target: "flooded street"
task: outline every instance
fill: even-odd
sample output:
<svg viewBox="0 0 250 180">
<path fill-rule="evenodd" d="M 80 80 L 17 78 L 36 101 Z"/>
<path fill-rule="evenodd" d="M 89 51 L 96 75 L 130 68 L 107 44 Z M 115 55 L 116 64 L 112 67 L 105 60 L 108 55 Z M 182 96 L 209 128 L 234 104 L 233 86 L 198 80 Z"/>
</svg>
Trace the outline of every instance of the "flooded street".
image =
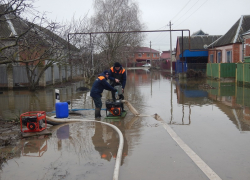
<svg viewBox="0 0 250 180">
<path fill-rule="evenodd" d="M 112 123 L 120 129 L 124 137 L 124 145 L 120 170 L 119 180 L 137 180 L 168 179 L 201 180 L 214 179 L 214 174 L 224 180 L 229 180 L 233 179 L 242 180 L 250 179 L 250 95 L 250 88 L 237 86 L 233 83 L 222 83 L 218 81 L 203 79 L 182 80 L 180 79 L 172 80 L 163 72 L 152 72 L 142 69 L 128 70 L 127 79 L 127 84 L 125 88 L 125 97 L 140 114 L 149 116 L 135 117 L 125 105 L 125 109 L 128 113 L 122 121 L 114 121 L 110 119 L 105 119 L 106 111 L 102 110 L 102 116 L 101 121 Z M 48 127 L 53 131 L 52 135 L 33 138 L 26 138 L 19 141 L 17 146 L 1 147 L 0 152 L 13 151 L 13 158 L 2 164 L 0 175 L 1 180 L 10 180 L 24 179 L 28 180 L 63 179 L 112 179 L 119 142 L 119 137 L 115 130 L 104 124 L 92 122 L 80 122 Z M 0 96 L 0 116 L 4 119 L 12 119 L 20 116 L 20 114 L 29 111 L 46 111 L 48 115 L 53 115 L 55 108 L 55 96 L 53 88 L 32 93 L 27 91 L 5 91 Z M 81 81 L 71 86 L 59 88 L 61 101 L 70 101 L 70 109 L 79 110 L 80 115 L 70 115 L 76 118 L 94 119 L 94 105 L 88 91 L 78 91 L 77 88 L 85 85 Z M 111 98 L 111 93 L 105 92 L 102 99 L 104 110 L 105 108 L 105 100 Z M 156 120 L 153 115 L 157 113 L 163 121 Z M 205 174 L 210 173 L 211 177 Z"/>
</svg>

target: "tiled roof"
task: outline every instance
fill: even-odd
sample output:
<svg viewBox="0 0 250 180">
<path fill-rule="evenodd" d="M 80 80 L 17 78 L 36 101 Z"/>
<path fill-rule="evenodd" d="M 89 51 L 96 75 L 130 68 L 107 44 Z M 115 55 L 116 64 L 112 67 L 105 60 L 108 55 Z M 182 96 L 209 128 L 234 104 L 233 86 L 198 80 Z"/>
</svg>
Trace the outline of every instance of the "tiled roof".
<svg viewBox="0 0 250 180">
<path fill-rule="evenodd" d="M 160 53 L 160 52 L 151 48 L 151 51 L 150 48 L 146 47 L 136 47 L 134 51 L 134 52 L 138 52 L 141 53 L 139 52 L 144 53 L 151 53 L 149 52 L 154 53 Z"/>
<path fill-rule="evenodd" d="M 206 44 L 207 46 L 222 36 L 220 35 L 201 35 L 197 36 L 190 36 L 190 49 L 195 50 L 203 50 L 207 49 L 205 48 Z M 183 36 L 183 47 L 184 51 L 188 49 L 189 49 L 189 37 L 187 36 Z M 182 37 L 180 36 L 178 36 L 177 39 L 179 42 L 179 46 L 181 54 L 182 52 Z"/>
<path fill-rule="evenodd" d="M 235 43 L 240 43 L 241 41 L 241 36 L 242 34 L 250 29 L 250 15 L 243 15 L 228 31 L 228 32 L 219 39 L 208 46 L 211 47 L 215 47 L 227 45 Z"/>
</svg>

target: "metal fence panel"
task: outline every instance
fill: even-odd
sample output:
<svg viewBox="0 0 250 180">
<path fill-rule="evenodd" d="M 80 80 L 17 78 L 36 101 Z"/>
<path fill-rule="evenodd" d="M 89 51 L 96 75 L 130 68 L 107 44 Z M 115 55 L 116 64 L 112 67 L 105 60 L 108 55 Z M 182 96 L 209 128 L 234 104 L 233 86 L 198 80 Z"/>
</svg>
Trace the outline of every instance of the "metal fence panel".
<svg viewBox="0 0 250 180">
<path fill-rule="evenodd" d="M 234 63 L 221 63 L 220 66 L 220 77 L 228 78 L 231 77 L 235 77 L 236 69 L 236 64 Z"/>
<path fill-rule="evenodd" d="M 244 74 L 243 81 L 244 82 L 250 83 L 250 63 L 244 63 L 243 65 L 244 69 L 243 74 L 244 72 L 243 76 Z"/>
<path fill-rule="evenodd" d="M 51 69 L 53 68 L 50 67 L 46 69 L 45 73 L 46 83 L 52 81 L 52 74 Z"/>
<path fill-rule="evenodd" d="M 59 68 L 57 64 L 54 64 L 54 79 L 55 81 L 60 79 L 59 74 Z"/>
<path fill-rule="evenodd" d="M 5 66 L 0 66 L 0 84 L 7 84 L 8 83 L 7 74 L 7 67 Z"/>
</svg>

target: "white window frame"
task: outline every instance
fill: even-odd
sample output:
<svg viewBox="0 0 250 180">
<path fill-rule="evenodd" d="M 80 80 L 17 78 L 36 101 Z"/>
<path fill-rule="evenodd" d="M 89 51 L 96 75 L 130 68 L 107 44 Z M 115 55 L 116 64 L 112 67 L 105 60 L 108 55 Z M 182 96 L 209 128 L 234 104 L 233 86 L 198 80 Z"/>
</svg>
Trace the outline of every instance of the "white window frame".
<svg viewBox="0 0 250 180">
<path fill-rule="evenodd" d="M 232 52 L 233 51 L 229 50 L 227 51 L 226 52 L 226 62 L 228 63 L 232 63 Z"/>
<path fill-rule="evenodd" d="M 210 63 L 213 63 L 214 58 L 214 54 L 210 54 L 209 59 Z"/>
<path fill-rule="evenodd" d="M 222 59 L 222 54 L 223 53 L 219 52 L 218 51 L 217 56 L 218 63 L 221 63 Z"/>
</svg>

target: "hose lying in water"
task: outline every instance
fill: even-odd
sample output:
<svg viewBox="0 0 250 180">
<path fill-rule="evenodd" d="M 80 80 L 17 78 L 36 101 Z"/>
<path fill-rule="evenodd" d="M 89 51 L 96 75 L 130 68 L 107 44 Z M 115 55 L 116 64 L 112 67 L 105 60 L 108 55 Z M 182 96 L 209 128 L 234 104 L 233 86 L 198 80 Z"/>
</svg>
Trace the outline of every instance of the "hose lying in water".
<svg viewBox="0 0 250 180">
<path fill-rule="evenodd" d="M 116 126 L 105 122 L 93 120 L 81 119 L 74 119 L 62 118 L 58 118 L 46 116 L 46 119 L 51 122 L 57 123 L 61 123 L 78 122 L 95 122 L 104 124 L 109 126 L 116 130 L 119 136 L 119 145 L 118 149 L 117 154 L 115 165 L 113 176 L 113 180 L 118 180 L 120 165 L 121 164 L 122 152 L 124 144 L 124 139 L 122 134 L 120 130 Z"/>
<path fill-rule="evenodd" d="M 122 152 L 124 144 L 124 139 L 122 134 L 120 130 L 115 126 L 111 124 L 105 122 L 93 120 L 83 119 L 74 119 L 62 118 L 58 118 L 46 116 L 46 119 L 49 124 L 54 125 L 60 125 L 64 123 L 77 122 L 95 122 L 104 124 L 109 126 L 116 130 L 119 136 L 119 147 L 117 153 L 116 161 L 113 176 L 113 180 L 118 180 L 120 165 L 121 164 Z M 135 116 L 139 116 L 140 115 L 136 109 L 126 100 L 122 100 L 122 102 L 126 104 L 129 109 Z"/>
<path fill-rule="evenodd" d="M 129 109 L 135 116 L 139 116 L 140 115 L 136 109 L 130 104 L 132 103 L 130 103 L 126 100 L 122 100 L 121 102 L 125 103 Z"/>
</svg>

